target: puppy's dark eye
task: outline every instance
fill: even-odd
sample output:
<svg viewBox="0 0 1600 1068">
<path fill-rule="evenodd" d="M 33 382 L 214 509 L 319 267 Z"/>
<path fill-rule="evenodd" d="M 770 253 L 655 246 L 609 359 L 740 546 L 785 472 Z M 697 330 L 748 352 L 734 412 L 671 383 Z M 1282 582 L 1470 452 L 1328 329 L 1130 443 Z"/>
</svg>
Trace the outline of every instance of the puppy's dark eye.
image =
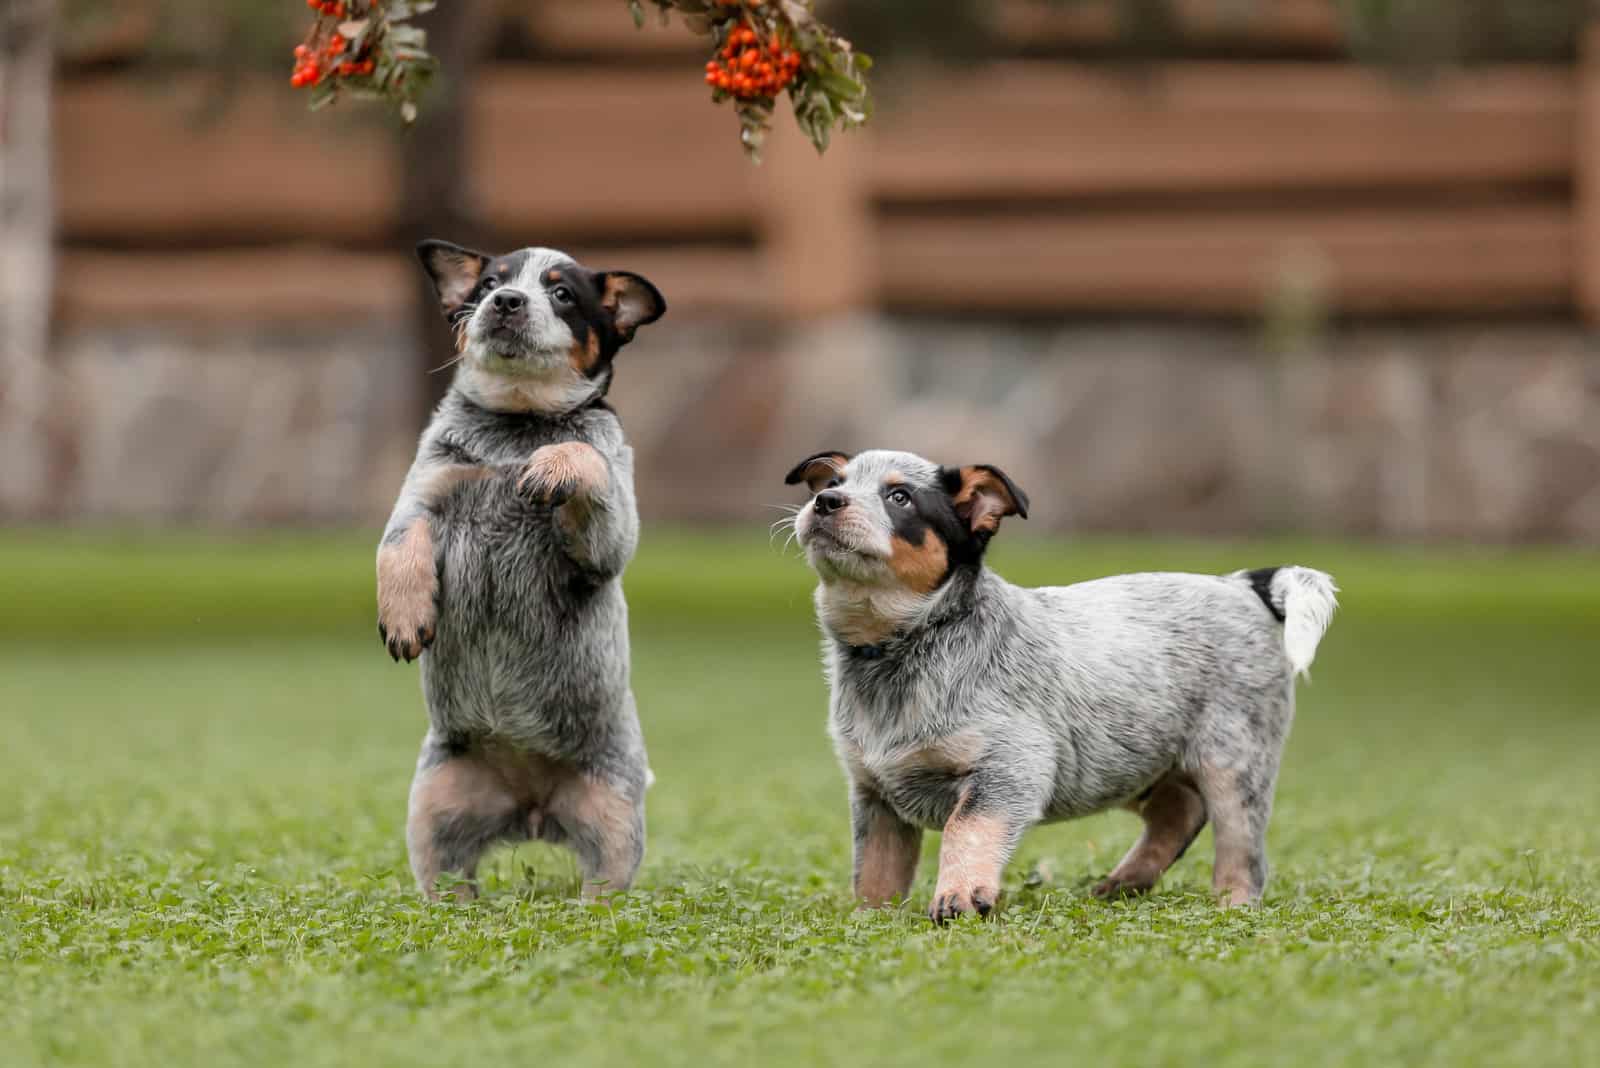
<svg viewBox="0 0 1600 1068">
<path fill-rule="evenodd" d="M 895 488 L 889 492 L 887 496 L 888 500 L 900 507 L 908 506 L 911 502 L 912 498 L 909 492 L 903 488 Z"/>
<path fill-rule="evenodd" d="M 492 276 L 486 276 L 480 283 L 482 289 L 486 293 L 498 287 L 498 280 Z"/>
<path fill-rule="evenodd" d="M 843 479 L 836 476 L 827 482 L 824 488 L 830 489 L 838 487 L 843 485 Z"/>
<path fill-rule="evenodd" d="M 573 295 L 570 289 L 563 285 L 558 285 L 551 290 L 551 296 L 557 303 L 564 304 L 571 304 L 573 301 Z"/>
</svg>

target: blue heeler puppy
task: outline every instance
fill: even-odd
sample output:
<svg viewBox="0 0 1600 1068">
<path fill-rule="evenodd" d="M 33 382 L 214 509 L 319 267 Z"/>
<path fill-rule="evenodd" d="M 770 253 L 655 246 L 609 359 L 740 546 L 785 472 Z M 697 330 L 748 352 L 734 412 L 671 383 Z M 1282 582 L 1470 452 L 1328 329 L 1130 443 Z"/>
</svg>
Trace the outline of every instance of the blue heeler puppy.
<svg viewBox="0 0 1600 1068">
<path fill-rule="evenodd" d="M 1230 904 L 1255 903 L 1267 877 L 1265 839 L 1278 765 L 1293 714 L 1294 677 L 1308 668 L 1337 603 L 1331 577 L 1302 567 L 1270 568 L 1227 575 L 1135 574 L 1055 588 L 1017 588 L 983 566 L 984 551 L 1004 516 L 1027 516 L 1027 496 L 994 466 L 944 467 L 904 452 L 873 451 L 854 456 L 829 451 L 805 459 L 788 474 L 787 483 L 806 482 L 814 495 L 795 517 L 795 532 L 820 582 L 815 595 L 831 689 L 830 731 L 850 783 L 856 895 L 869 906 L 905 897 L 913 881 L 923 829 L 943 830 L 932 920 L 992 911 L 1000 894 L 1002 872 L 1024 831 L 1033 825 L 1125 806 L 1142 816 L 1145 832 L 1094 892 L 1101 896 L 1149 890 L 1210 819 L 1215 833 L 1214 889 Z"/>
<path fill-rule="evenodd" d="M 456 893 L 469 896 L 479 856 L 495 842 L 537 839 L 569 845 L 577 854 L 585 896 L 630 886 L 644 849 L 644 794 L 650 774 L 629 680 L 628 615 L 619 579 L 637 544 L 632 455 L 615 414 L 604 400 L 618 349 L 666 309 L 652 283 L 632 273 L 588 270 L 563 253 L 537 247 L 495 257 L 429 240 L 417 250 L 457 336 L 458 366 L 452 387 L 424 434 L 377 553 L 379 631 L 394 658 L 419 658 L 430 723 L 411 788 L 407 833 L 411 866 L 421 889 L 432 895 L 441 872 L 461 876 Z"/>
</svg>

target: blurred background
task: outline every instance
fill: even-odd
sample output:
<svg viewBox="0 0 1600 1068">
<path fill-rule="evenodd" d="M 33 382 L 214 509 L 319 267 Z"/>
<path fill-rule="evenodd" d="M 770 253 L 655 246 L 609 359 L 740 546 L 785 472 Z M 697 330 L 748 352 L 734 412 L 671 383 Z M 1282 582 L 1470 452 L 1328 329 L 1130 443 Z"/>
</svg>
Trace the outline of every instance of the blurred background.
<svg viewBox="0 0 1600 1068">
<path fill-rule="evenodd" d="M 1284 532 L 1497 542 L 1600 542 L 1600 361 L 1589 332 L 1600 302 L 1600 56 L 1588 50 L 1582 0 L 906 0 L 822 5 L 879 64 L 876 118 L 818 160 L 783 112 L 763 166 L 744 161 L 730 109 L 712 106 L 699 76 L 705 43 L 675 23 L 634 29 L 621 2 L 453 0 L 423 18 L 445 76 L 412 131 L 375 105 L 308 114 L 287 83 L 291 49 L 309 20 L 302 4 L 8 0 L 2 79 L 4 354 L 0 513 L 13 521 L 234 528 L 352 526 L 375 530 L 391 503 L 451 351 L 409 247 L 429 235 L 498 250 L 540 243 L 652 277 L 672 307 L 623 357 L 613 396 L 636 447 L 645 522 L 756 525 L 793 459 L 821 448 L 907 447 L 948 462 L 998 462 L 1031 492 L 1030 532 Z"/>
<path fill-rule="evenodd" d="M 434 235 L 495 251 L 541 243 L 653 278 L 672 307 L 622 353 L 612 398 L 635 446 L 644 543 L 628 575 L 641 699 L 661 771 L 706 779 L 696 759 L 771 771 L 770 732 L 784 721 L 795 780 L 834 798 L 837 777 L 822 737 L 808 571 L 767 529 L 800 495 L 780 480 L 798 458 L 824 448 L 903 447 L 949 463 L 997 463 L 1030 493 L 1029 521 L 1008 521 L 990 559 L 1017 582 L 1056 583 L 1134 569 L 1226 570 L 1295 560 L 1332 570 L 1347 592 L 1318 669 L 1342 711 L 1324 730 L 1391 717 L 1448 674 L 1493 717 L 1504 706 L 1544 710 L 1567 747 L 1600 623 L 1600 114 L 1600 48 L 1580 0 L 834 0 L 822 12 L 879 60 L 876 117 L 818 157 L 781 108 L 761 166 L 744 158 L 731 109 L 711 105 L 701 78 L 706 43 L 676 22 L 635 29 L 621 0 L 450 0 L 421 18 L 444 73 L 414 128 L 355 100 L 312 114 L 288 84 L 292 50 L 311 18 L 299 1 L 8 0 L 0 56 L 0 701 L 17 733 L 1 771 L 18 806 L 93 793 L 85 767 L 143 778 L 127 753 L 157 744 L 150 761 L 206 797 L 188 765 L 197 735 L 236 782 L 264 751 L 297 768 L 320 730 L 373 749 L 373 805 L 401 790 L 421 712 L 412 670 L 390 668 L 373 634 L 373 547 L 431 407 L 448 384 L 449 338 L 410 248 Z M 52 708 L 82 766 L 64 767 L 37 711 Z M 1507 744 L 1487 729 L 1482 755 Z"/>
<path fill-rule="evenodd" d="M 857 1054 L 862 1021 L 882 1021 L 884 1049 L 904 1058 L 942 1031 L 988 1040 L 1061 979 L 1036 1019 L 1089 1051 L 1137 1029 L 1079 950 L 1043 953 L 1021 922 L 988 944 L 1003 967 L 945 967 L 907 923 L 906 952 L 877 955 L 927 976 L 946 1006 L 930 1016 L 922 988 L 875 968 L 864 943 L 791 942 L 792 921 L 845 916 L 849 862 L 843 781 L 826 738 L 810 573 L 767 526 L 802 497 L 781 476 L 803 455 L 830 448 L 905 447 L 949 463 L 992 463 L 1029 491 L 1027 522 L 1007 519 L 989 559 L 1028 585 L 1132 570 L 1230 570 L 1297 561 L 1331 571 L 1344 588 L 1299 711 L 1276 803 L 1270 905 L 1341 917 L 1282 937 L 1137 915 L 1149 981 L 1131 1000 L 1168 1022 L 1138 1039 L 1148 1061 L 1192 1059 L 1196 1037 L 1242 1058 L 1487 1059 L 1506 1047 L 1480 1041 L 1575 1041 L 1593 1015 L 1593 888 L 1600 877 L 1600 55 L 1586 0 L 852 0 L 822 6 L 879 63 L 864 131 L 838 136 L 824 158 L 797 135 L 782 105 L 761 167 L 744 159 L 728 107 L 712 106 L 703 43 L 677 24 L 634 29 L 623 0 L 448 0 L 420 21 L 444 63 L 410 131 L 380 106 L 307 111 L 289 70 L 310 17 L 302 0 L 0 0 L 0 960 L 19 1011 L 0 1014 L 0 1044 L 23 1064 L 350 1063 L 349 1045 L 381 1037 L 394 1052 L 368 1062 L 634 1039 L 669 1058 L 699 1049 L 617 1021 L 687 1015 L 676 995 L 721 1006 L 710 1049 L 768 1057 L 749 1037 L 797 1023 Z M 478 935 L 479 911 L 440 944 L 370 937 L 416 907 L 400 827 L 423 714 L 415 666 L 393 666 L 376 638 L 372 554 L 432 403 L 451 345 L 410 248 L 421 237 L 492 250 L 550 244 L 652 278 L 672 307 L 623 351 L 612 396 L 635 448 L 645 534 L 627 576 L 634 682 L 657 781 L 642 898 L 683 910 L 684 967 L 630 958 L 647 929 L 553 912 L 552 953 Z M 1089 948 L 1085 891 L 1132 837 L 1125 813 L 1030 832 L 1007 881 Z M 490 906 L 527 918 L 571 896 L 572 863 L 546 846 L 498 855 L 486 875 Z M 757 916 L 783 925 L 783 943 L 841 961 L 861 951 L 838 984 L 774 962 Z M 1139 908 L 1204 894 L 1212 848 L 1204 840 Z M 1234 969 L 1266 951 L 1302 962 L 1262 983 L 1283 1009 L 1268 1022 Z M 1168 965 L 1193 952 L 1229 965 L 1201 985 L 1166 986 Z M 524 982 L 561 988 L 580 1009 L 528 1012 Z M 722 908 L 749 949 L 697 925 Z M 852 1017 L 794 1013 L 802 988 Z M 934 871 L 932 835 L 915 896 L 925 901 Z"/>
</svg>

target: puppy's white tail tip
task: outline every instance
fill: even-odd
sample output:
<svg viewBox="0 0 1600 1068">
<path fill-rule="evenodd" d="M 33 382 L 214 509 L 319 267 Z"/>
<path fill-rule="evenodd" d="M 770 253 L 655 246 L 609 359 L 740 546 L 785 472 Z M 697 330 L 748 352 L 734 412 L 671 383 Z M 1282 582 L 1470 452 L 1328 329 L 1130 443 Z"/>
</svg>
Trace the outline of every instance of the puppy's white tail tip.
<svg viewBox="0 0 1600 1068">
<path fill-rule="evenodd" d="M 1320 641 L 1330 625 L 1337 606 L 1337 587 L 1331 576 L 1323 572 L 1300 566 L 1280 567 L 1270 580 L 1270 592 L 1273 606 L 1283 618 L 1283 638 L 1285 651 L 1293 672 L 1298 675 L 1306 675 L 1313 661 Z"/>
</svg>

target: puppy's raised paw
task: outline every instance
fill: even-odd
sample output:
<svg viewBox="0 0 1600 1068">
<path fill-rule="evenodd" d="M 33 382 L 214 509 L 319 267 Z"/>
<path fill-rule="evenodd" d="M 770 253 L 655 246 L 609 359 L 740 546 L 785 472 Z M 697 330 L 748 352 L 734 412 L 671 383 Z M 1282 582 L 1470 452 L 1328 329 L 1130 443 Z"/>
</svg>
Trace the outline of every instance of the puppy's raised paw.
<svg viewBox="0 0 1600 1068">
<path fill-rule="evenodd" d="M 397 662 L 403 660 L 408 663 L 420 657 L 422 651 L 432 645 L 435 637 L 435 630 L 432 623 L 393 633 L 381 619 L 378 626 L 380 636 L 392 658 Z"/>
<path fill-rule="evenodd" d="M 380 546 L 377 563 L 378 627 L 380 637 L 393 659 L 411 662 L 434 641 L 437 618 L 438 583 L 431 537 L 426 518 L 420 518 L 395 539 Z"/>
<path fill-rule="evenodd" d="M 956 888 L 946 888 L 942 886 L 936 888 L 933 900 L 929 910 L 929 917 L 935 924 L 942 925 L 966 915 L 976 914 L 981 917 L 988 917 L 994 910 L 999 898 L 999 888 L 979 886 Z"/>
<path fill-rule="evenodd" d="M 518 488 L 529 494 L 536 502 L 554 507 L 575 499 L 592 499 L 601 495 L 609 488 L 610 475 L 604 458 L 593 446 L 580 442 L 566 442 L 543 446 L 535 451 L 518 480 Z"/>
</svg>

